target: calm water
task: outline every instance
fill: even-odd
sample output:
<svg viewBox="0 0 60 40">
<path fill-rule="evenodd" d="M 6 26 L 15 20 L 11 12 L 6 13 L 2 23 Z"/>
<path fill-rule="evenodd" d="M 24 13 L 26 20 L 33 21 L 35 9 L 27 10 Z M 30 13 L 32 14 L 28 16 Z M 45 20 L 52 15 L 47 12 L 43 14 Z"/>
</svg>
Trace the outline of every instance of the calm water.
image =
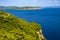
<svg viewBox="0 0 60 40">
<path fill-rule="evenodd" d="M 60 8 L 44 8 L 46 9 L 36 10 L 3 10 L 10 13 L 20 18 L 23 18 L 28 21 L 31 22 L 33 21 L 38 23 L 41 24 L 44 36 L 48 39 L 46 40 L 60 40 Z"/>
</svg>

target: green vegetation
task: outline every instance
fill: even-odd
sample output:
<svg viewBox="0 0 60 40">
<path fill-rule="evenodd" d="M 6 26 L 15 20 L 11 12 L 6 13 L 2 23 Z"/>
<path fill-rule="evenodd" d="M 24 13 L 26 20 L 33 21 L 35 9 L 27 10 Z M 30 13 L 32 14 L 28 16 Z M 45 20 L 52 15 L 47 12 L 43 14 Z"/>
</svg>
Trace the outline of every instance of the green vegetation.
<svg viewBox="0 0 60 40">
<path fill-rule="evenodd" d="M 20 19 L 8 13 L 0 11 L 0 40 L 39 40 L 39 37 L 37 33 L 35 32 L 38 31 L 41 29 L 39 24 L 38 24 L 34 22 L 28 23 L 30 22 L 25 21 L 24 19 Z"/>
</svg>

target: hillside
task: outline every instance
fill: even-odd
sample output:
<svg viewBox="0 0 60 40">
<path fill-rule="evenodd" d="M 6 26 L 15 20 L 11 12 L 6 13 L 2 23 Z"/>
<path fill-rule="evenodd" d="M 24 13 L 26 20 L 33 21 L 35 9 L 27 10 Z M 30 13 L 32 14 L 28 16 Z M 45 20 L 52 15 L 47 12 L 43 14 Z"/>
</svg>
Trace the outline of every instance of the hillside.
<svg viewBox="0 0 60 40">
<path fill-rule="evenodd" d="M 42 30 L 40 24 L 38 24 L 34 22 L 30 22 L 30 23 L 24 20 L 25 19 L 18 18 L 14 16 L 13 15 L 6 12 L 0 11 L 0 40 L 45 40 L 44 35 L 43 37 Z"/>
</svg>

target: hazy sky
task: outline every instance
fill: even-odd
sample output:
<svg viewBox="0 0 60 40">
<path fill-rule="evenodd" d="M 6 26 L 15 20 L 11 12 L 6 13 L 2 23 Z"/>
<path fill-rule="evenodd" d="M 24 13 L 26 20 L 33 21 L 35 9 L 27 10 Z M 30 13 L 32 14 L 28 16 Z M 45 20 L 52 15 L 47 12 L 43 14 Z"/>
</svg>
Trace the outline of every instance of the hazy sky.
<svg viewBox="0 0 60 40">
<path fill-rule="evenodd" d="M 60 0 L 0 0 L 0 6 L 43 6 L 41 7 L 50 6 L 60 6 Z"/>
</svg>

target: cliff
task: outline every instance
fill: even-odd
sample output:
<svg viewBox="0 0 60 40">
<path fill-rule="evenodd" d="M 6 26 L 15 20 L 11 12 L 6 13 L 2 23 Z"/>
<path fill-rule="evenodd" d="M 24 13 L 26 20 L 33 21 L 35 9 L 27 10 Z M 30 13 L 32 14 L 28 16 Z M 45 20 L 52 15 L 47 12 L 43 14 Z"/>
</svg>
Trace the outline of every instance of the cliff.
<svg viewBox="0 0 60 40">
<path fill-rule="evenodd" d="M 11 14 L 4 12 L 0 11 L 0 40 L 45 40 L 44 35 L 43 37 L 42 30 L 40 24 L 38 24 L 34 22 L 30 22 L 30 23 L 24 20 L 25 19 L 18 18 L 14 16 Z"/>
</svg>

